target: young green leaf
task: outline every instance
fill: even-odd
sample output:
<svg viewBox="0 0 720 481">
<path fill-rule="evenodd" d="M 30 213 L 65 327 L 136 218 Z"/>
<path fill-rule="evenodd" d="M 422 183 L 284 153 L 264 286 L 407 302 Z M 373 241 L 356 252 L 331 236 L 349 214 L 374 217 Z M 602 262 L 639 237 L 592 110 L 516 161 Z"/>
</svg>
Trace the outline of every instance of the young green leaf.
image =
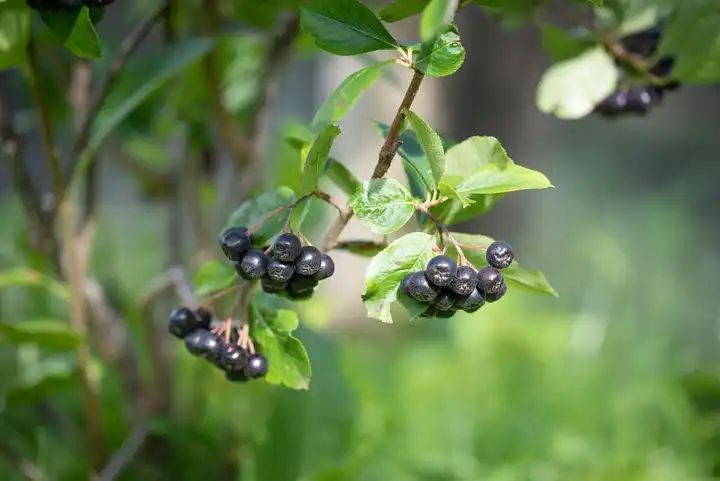
<svg viewBox="0 0 720 481">
<path fill-rule="evenodd" d="M 460 38 L 456 30 L 452 28 L 433 40 L 422 44 L 415 63 L 415 67 L 426 75 L 433 77 L 444 77 L 455 73 L 462 65 L 464 61 L 466 53 L 464 48 L 460 42 Z"/>
<path fill-rule="evenodd" d="M 587 51 L 576 57 L 554 64 L 544 73 L 537 90 L 537 105 L 542 112 L 551 113 L 560 118 L 569 119 L 581 118 L 592 112 L 596 105 L 615 90 L 619 75 L 618 70 L 612 58 L 606 53 L 602 47 L 596 47 Z"/>
<path fill-rule="evenodd" d="M 568 32 L 549 23 L 544 23 L 541 27 L 542 41 L 543 47 L 553 62 L 560 62 L 580 55 L 586 50 L 595 44 L 591 39 L 575 37 Z"/>
<path fill-rule="evenodd" d="M 91 20 L 89 7 L 84 6 L 78 10 L 40 10 L 40 15 L 44 22 L 58 39 L 63 43 L 66 48 L 76 56 L 92 60 L 98 58 L 102 55 L 102 51 L 99 39 Z"/>
<path fill-rule="evenodd" d="M 388 234 L 396 231 L 406 224 L 415 211 L 415 202 L 412 196 L 401 183 L 393 179 L 373 179 L 362 184 L 360 189 L 349 199 L 349 203 L 358 218 L 372 231 L 379 234 Z"/>
<path fill-rule="evenodd" d="M 265 380 L 272 384 L 280 384 L 292 389 L 308 390 L 311 374 L 310 361 L 304 346 L 301 341 L 291 334 L 298 327 L 299 321 L 295 311 L 284 309 L 275 311 L 265 310 L 253 303 L 250 309 L 250 315 L 251 333 L 256 342 L 256 346 L 261 353 L 267 357 L 269 368 Z"/>
<path fill-rule="evenodd" d="M 378 50 L 395 49 L 399 47 L 397 42 L 368 7 L 356 0 L 312 0 L 301 7 L 301 14 L 303 29 L 313 37 L 318 47 L 331 53 L 339 55 L 354 55 Z"/>
<path fill-rule="evenodd" d="M 442 181 L 452 187 L 460 195 L 467 197 L 482 194 L 498 194 L 521 190 L 547 188 L 552 186 L 548 179 L 541 173 L 515 164 L 509 157 L 499 141 L 493 137 L 486 137 L 474 136 L 452 147 L 446 154 L 446 167 Z"/>
<path fill-rule="evenodd" d="M 421 18 L 420 29 L 421 39 L 425 42 L 431 41 L 438 35 L 447 28 L 454 18 L 458 5 L 458 0 L 431 0 L 424 10 Z"/>
<path fill-rule="evenodd" d="M 229 287 L 237 280 L 237 275 L 232 265 L 228 263 L 224 263 L 215 260 L 204 263 L 199 269 L 195 276 L 194 281 L 197 296 L 202 297 Z"/>
<path fill-rule="evenodd" d="M 342 119 L 353 107 L 357 102 L 362 94 L 376 81 L 381 77 L 383 69 L 393 61 L 387 61 L 374 64 L 355 72 L 345 79 L 329 97 L 323 103 L 317 112 L 312 122 L 312 129 L 319 130 Z"/>
<path fill-rule="evenodd" d="M 360 186 L 360 182 L 352 172 L 343 164 L 337 160 L 331 157 L 328 161 L 326 173 L 330 180 L 347 195 L 351 195 L 355 193 Z"/>
<path fill-rule="evenodd" d="M 445 170 L 445 154 L 442 141 L 439 136 L 426 121 L 413 111 L 408 110 L 406 113 L 407 118 L 418 139 L 428 161 L 431 171 L 430 173 L 433 179 L 433 189 L 436 188 L 437 183 L 442 177 Z"/>
<path fill-rule="evenodd" d="M 428 4 L 430 0 L 395 0 L 381 9 L 379 13 L 381 19 L 386 22 L 396 22 L 417 14 L 421 13 Z"/>
<path fill-rule="evenodd" d="M 448 225 L 466 221 L 473 219 L 489 211 L 505 194 L 483 194 L 468 196 L 460 195 L 457 191 L 451 192 L 448 190 L 453 188 L 446 183 L 440 182 L 440 191 L 451 199 L 436 206 L 431 209 L 431 213 Z M 463 198 L 466 200 L 463 204 Z"/>
<path fill-rule="evenodd" d="M 68 322 L 64 321 L 39 319 L 40 320 L 30 320 L 7 323 L 4 322 L 0 323 L 0 339 L 14 344 L 31 343 L 35 344 L 44 349 L 56 351 L 66 351 L 74 348 L 82 341 L 83 336 L 72 328 Z"/>
<path fill-rule="evenodd" d="M 404 236 L 394 241 L 372 259 L 368 267 L 365 282 L 365 291 L 363 298 L 369 316 L 387 323 L 392 323 L 391 306 L 398 298 L 397 293 L 400 283 L 405 275 L 410 272 L 423 270 L 428 262 L 434 255 L 433 248 L 435 244 L 434 237 L 426 233 L 416 232 Z"/>
<path fill-rule="evenodd" d="M 302 173 L 302 185 L 301 189 L 303 194 L 310 193 L 316 189 L 320 178 L 326 171 L 330 151 L 335 138 L 340 134 L 340 129 L 335 125 L 329 125 L 317 135 L 311 146 L 303 166 Z"/>
<path fill-rule="evenodd" d="M 254 197 L 240 205 L 230 216 L 226 227 L 235 227 L 244 226 L 250 228 L 259 227 L 252 235 L 253 242 L 258 246 L 266 243 L 281 231 L 291 213 L 291 208 L 283 209 L 278 212 L 279 208 L 291 206 L 296 199 L 293 190 L 283 186 L 274 191 Z"/>
<path fill-rule="evenodd" d="M 30 12 L 26 5 L 18 2 L 4 2 L 0 4 L 0 70 L 25 64 L 26 55 L 26 46 L 29 38 L 30 26 Z"/>
</svg>

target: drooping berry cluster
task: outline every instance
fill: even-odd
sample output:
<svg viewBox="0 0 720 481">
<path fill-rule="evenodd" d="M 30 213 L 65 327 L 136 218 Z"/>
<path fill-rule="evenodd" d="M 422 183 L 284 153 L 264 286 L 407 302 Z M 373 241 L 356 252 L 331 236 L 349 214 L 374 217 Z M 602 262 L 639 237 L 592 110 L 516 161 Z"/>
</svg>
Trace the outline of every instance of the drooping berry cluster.
<svg viewBox="0 0 720 481">
<path fill-rule="evenodd" d="M 616 90 L 595 107 L 596 112 L 607 117 L 613 117 L 626 114 L 645 114 L 655 105 L 660 103 L 666 91 L 677 89 L 681 85 L 677 82 L 668 82 L 662 85 L 654 85 L 648 84 L 629 86 Z M 624 37 L 619 42 L 626 53 L 648 60 L 656 53 L 662 34 L 660 26 Z M 675 62 L 674 57 L 665 55 L 661 57 L 647 72 L 653 76 L 662 79 L 669 76 Z"/>
<path fill-rule="evenodd" d="M 239 276 L 247 280 L 260 280 L 263 290 L 268 293 L 285 294 L 292 299 L 301 300 L 310 298 L 319 282 L 334 275 L 335 265 L 330 255 L 322 254 L 317 248 L 308 245 L 304 246 L 297 235 L 290 233 L 284 233 L 279 236 L 270 249 L 252 247 L 251 236 L 245 227 L 229 228 L 221 234 L 220 241 L 221 247 L 226 256 L 233 262 Z"/>
<path fill-rule="evenodd" d="M 231 381 L 245 381 L 266 376 L 269 364 L 267 358 L 259 353 L 255 352 L 255 346 L 249 338 L 247 329 L 240 330 L 231 326 L 229 321 L 225 321 L 213 327 L 212 314 L 208 310 L 201 307 L 194 311 L 185 307 L 171 311 L 168 329 L 171 334 L 185 341 L 186 348 L 192 354 L 207 360 L 217 367 L 223 370 L 227 379 Z"/>
<path fill-rule="evenodd" d="M 424 271 L 408 273 L 401 282 L 400 288 L 406 295 L 419 302 L 430 305 L 422 315 L 422 317 L 451 317 L 458 309 L 470 313 L 475 312 L 487 302 L 495 302 L 505 295 L 507 287 L 500 270 L 510 266 L 514 258 L 513 250 L 506 242 L 496 241 L 489 246 L 486 253 L 488 266 L 476 271 L 473 267 L 465 265 L 458 266 L 454 260 L 446 255 L 438 255 L 429 261 Z"/>
</svg>

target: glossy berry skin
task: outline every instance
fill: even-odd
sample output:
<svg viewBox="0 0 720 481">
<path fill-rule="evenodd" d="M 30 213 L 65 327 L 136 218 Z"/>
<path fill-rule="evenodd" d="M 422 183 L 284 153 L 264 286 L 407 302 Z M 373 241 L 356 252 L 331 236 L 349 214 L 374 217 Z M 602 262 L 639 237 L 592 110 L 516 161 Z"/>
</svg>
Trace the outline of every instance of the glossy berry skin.
<svg viewBox="0 0 720 481">
<path fill-rule="evenodd" d="M 485 304 L 486 300 L 485 295 L 481 291 L 476 288 L 469 295 L 463 296 L 458 298 L 455 305 L 456 308 L 461 309 L 469 313 L 475 312 L 476 311 Z"/>
<path fill-rule="evenodd" d="M 224 339 L 214 334 L 210 333 L 209 332 L 210 336 L 206 337 L 204 341 L 204 352 L 203 357 L 212 363 L 216 363 L 220 361 L 222 356 L 222 353 L 225 347 L 225 343 Z"/>
<path fill-rule="evenodd" d="M 232 261 L 240 261 L 250 248 L 251 244 L 250 236 L 248 234 L 248 230 L 244 227 L 235 227 L 225 230 L 221 235 L 219 241 L 220 246 L 224 254 Z"/>
<path fill-rule="evenodd" d="M 451 310 L 455 304 L 457 299 L 457 295 L 453 292 L 447 289 L 443 289 L 436 298 L 433 302 L 433 306 L 435 307 L 438 312 L 443 312 Z"/>
<path fill-rule="evenodd" d="M 273 257 L 282 262 L 293 262 L 301 252 L 302 246 L 300 239 L 295 235 L 291 233 L 283 233 L 276 240 L 272 247 L 272 253 Z"/>
<path fill-rule="evenodd" d="M 203 307 L 196 308 L 195 314 L 198 321 L 198 327 L 209 330 L 212 322 L 212 313 L 207 309 Z"/>
<path fill-rule="evenodd" d="M 439 255 L 430 260 L 426 266 L 425 273 L 429 281 L 439 287 L 449 286 L 456 275 L 457 271 L 457 265 L 455 261 L 446 255 Z"/>
<path fill-rule="evenodd" d="M 205 350 L 206 336 L 212 335 L 209 331 L 202 329 L 197 329 L 185 336 L 185 344 L 188 351 L 192 354 L 197 356 L 204 355 L 206 351 Z"/>
<path fill-rule="evenodd" d="M 410 278 L 407 284 L 408 293 L 410 297 L 418 301 L 427 303 L 435 300 L 440 292 L 440 288 L 435 285 L 428 280 L 424 272 L 415 272 L 410 274 Z"/>
<path fill-rule="evenodd" d="M 223 367 L 226 371 L 237 371 L 241 370 L 246 366 L 248 358 L 247 354 L 243 349 L 235 345 L 229 344 L 224 347 L 222 353 L 221 360 Z"/>
<path fill-rule="evenodd" d="M 335 271 L 335 267 L 334 262 L 330 256 L 326 255 L 322 255 L 319 271 L 313 275 L 313 278 L 318 281 L 326 279 L 332 276 Z"/>
<path fill-rule="evenodd" d="M 512 248 L 507 242 L 501 241 L 495 241 L 487 247 L 486 255 L 486 259 L 489 265 L 498 269 L 503 269 L 509 267 L 514 259 L 514 254 Z"/>
<path fill-rule="evenodd" d="M 300 276 L 296 275 L 289 281 L 288 286 L 288 290 L 296 293 L 300 293 L 313 290 L 318 284 L 318 281 L 312 277 L 306 276 Z"/>
<path fill-rule="evenodd" d="M 656 51 L 661 38 L 661 28 L 656 26 L 650 29 L 632 34 L 625 37 L 620 40 L 621 44 L 626 51 L 632 54 L 647 58 L 653 55 Z"/>
<path fill-rule="evenodd" d="M 296 301 L 302 301 L 310 299 L 314 293 L 314 289 L 310 289 L 302 291 L 296 291 L 290 288 L 289 287 L 286 291 L 289 298 Z"/>
<path fill-rule="evenodd" d="M 495 293 L 500 289 L 503 283 L 503 277 L 499 270 L 489 266 L 482 269 L 478 272 L 478 286 L 477 288 L 486 294 Z"/>
<path fill-rule="evenodd" d="M 489 304 L 495 302 L 504 296 L 507 292 L 507 285 L 503 282 L 501 286 L 497 292 L 493 294 L 487 294 L 486 296 L 486 300 Z"/>
<path fill-rule="evenodd" d="M 245 366 L 244 371 L 247 376 L 251 378 L 257 378 L 264 377 L 268 370 L 269 364 L 267 358 L 261 354 L 257 353 L 251 355 L 247 358 L 247 362 Z"/>
<path fill-rule="evenodd" d="M 311 276 L 315 274 L 320 270 L 322 259 L 322 253 L 316 248 L 312 246 L 306 246 L 302 248 L 300 253 L 295 260 L 295 269 L 297 273 L 306 276 Z"/>
<path fill-rule="evenodd" d="M 170 315 L 170 319 L 168 327 L 168 331 L 173 335 L 181 339 L 185 338 L 190 333 L 199 327 L 199 321 L 193 312 L 189 308 L 182 307 L 172 311 Z"/>
<path fill-rule="evenodd" d="M 400 283 L 399 288 L 400 292 L 401 292 L 407 296 L 410 297 L 410 284 L 413 274 L 416 274 L 413 272 L 408 272 L 403 278 Z"/>
<path fill-rule="evenodd" d="M 244 371 L 243 369 L 238 371 L 225 371 L 225 377 L 228 381 L 235 382 L 246 382 L 250 380 L 250 379 Z"/>
<path fill-rule="evenodd" d="M 279 293 L 284 291 L 287 285 L 287 282 L 278 282 L 271 279 L 267 276 L 264 276 L 261 280 L 261 286 L 264 292 L 269 293 Z"/>
<path fill-rule="evenodd" d="M 268 260 L 263 251 L 259 249 L 252 249 L 245 254 L 239 263 L 236 263 L 236 270 L 240 276 L 247 280 L 255 280 L 260 278 L 267 273 Z"/>
<path fill-rule="evenodd" d="M 282 262 L 279 260 L 274 258 L 269 260 L 267 267 L 267 277 L 276 282 L 288 282 L 295 272 L 294 264 Z"/>
<path fill-rule="evenodd" d="M 477 285 L 478 280 L 477 277 L 477 273 L 472 267 L 466 266 L 461 266 L 457 268 L 457 273 L 450 285 L 450 289 L 455 293 L 462 296 L 470 294 L 474 290 Z"/>
</svg>

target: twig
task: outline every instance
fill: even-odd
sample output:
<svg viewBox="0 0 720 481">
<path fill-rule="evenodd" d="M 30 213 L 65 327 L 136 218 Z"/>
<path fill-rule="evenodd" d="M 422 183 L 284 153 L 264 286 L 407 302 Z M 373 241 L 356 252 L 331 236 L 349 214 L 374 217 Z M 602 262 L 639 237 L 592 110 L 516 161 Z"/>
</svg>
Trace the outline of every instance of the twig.
<svg viewBox="0 0 720 481">
<path fill-rule="evenodd" d="M 628 51 L 620 42 L 608 35 L 603 33 L 598 33 L 601 42 L 613 57 L 623 63 L 629 66 L 634 70 L 641 73 L 646 80 L 653 85 L 663 86 L 667 84 L 668 80 L 654 74 L 651 71 L 653 64 L 643 57 Z"/>
<path fill-rule="evenodd" d="M 171 287 L 175 289 L 176 294 L 183 304 L 193 309 L 198 308 L 198 303 L 191 286 L 182 267 L 174 266 L 168 269 L 150 283 L 141 296 L 139 305 L 142 311 L 147 311 L 153 302 Z"/>
<path fill-rule="evenodd" d="M 97 477 L 97 481 L 114 481 L 131 462 L 143 445 L 149 434 L 149 428 L 145 420 L 140 420 L 135 425 L 121 447 L 111 456 L 108 462 Z"/>
<path fill-rule="evenodd" d="M 472 265 L 468 260 L 464 253 L 461 245 L 455 238 L 449 230 L 447 226 L 434 215 L 430 211 L 426 204 L 419 204 L 415 206 L 417 210 L 425 214 L 436 226 L 441 237 L 441 241 L 443 245 L 443 251 L 445 251 L 447 247 L 442 239 L 445 238 L 451 243 L 457 252 L 460 265 Z"/>
<path fill-rule="evenodd" d="M 347 240 L 343 241 L 336 242 L 334 249 L 337 250 L 381 250 L 388 246 L 386 243 L 377 242 L 369 240 Z"/>
<path fill-rule="evenodd" d="M 49 477 L 39 466 L 23 456 L 8 445 L 1 443 L 0 446 L 0 455 L 2 455 L 12 463 L 16 464 L 17 468 L 28 481 L 49 481 Z"/>
<path fill-rule="evenodd" d="M 266 215 L 259 221 L 253 226 L 248 230 L 249 234 L 253 234 L 258 230 L 263 227 L 263 225 L 271 219 L 284 211 L 289 209 L 293 209 L 301 203 L 310 197 L 312 197 L 316 193 L 311 193 L 302 196 L 292 203 L 287 205 L 278 207 Z"/>
</svg>

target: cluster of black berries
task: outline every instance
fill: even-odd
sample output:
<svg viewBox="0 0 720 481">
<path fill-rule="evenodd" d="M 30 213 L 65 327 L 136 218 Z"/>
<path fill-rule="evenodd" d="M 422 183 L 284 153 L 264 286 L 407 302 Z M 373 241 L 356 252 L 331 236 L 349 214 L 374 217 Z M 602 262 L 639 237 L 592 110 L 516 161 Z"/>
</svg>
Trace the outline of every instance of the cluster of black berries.
<svg viewBox="0 0 720 481">
<path fill-rule="evenodd" d="M 84 6 L 89 7 L 102 7 L 114 2 L 116 0 L 27 0 L 27 3 L 30 8 L 38 10 L 53 10 L 76 9 L 80 8 Z"/>
<path fill-rule="evenodd" d="M 250 234 L 245 227 L 229 228 L 221 234 L 219 243 L 224 253 L 233 263 L 239 276 L 247 280 L 261 280 L 262 289 L 266 292 L 279 294 L 284 292 L 290 299 L 301 300 L 310 298 L 319 282 L 334 275 L 335 266 L 331 257 L 322 253 L 314 246 L 303 246 L 299 238 L 291 233 L 283 233 L 276 240 L 270 249 L 253 248 Z"/>
<path fill-rule="evenodd" d="M 191 354 L 202 357 L 224 371 L 227 379 L 231 381 L 246 381 L 252 379 L 264 377 L 268 369 L 268 359 L 260 353 L 255 353 L 254 345 L 249 339 L 245 339 L 237 328 L 221 323 L 217 326 L 213 327 L 212 315 L 208 310 L 201 307 L 194 311 L 185 307 L 171 311 L 168 329 L 171 334 L 185 341 L 186 348 Z M 224 334 L 229 327 L 230 334 Z"/>
<path fill-rule="evenodd" d="M 595 111 L 600 114 L 609 117 L 627 114 L 646 114 L 652 106 L 659 104 L 663 97 L 665 91 L 677 89 L 681 85 L 677 82 L 668 82 L 663 85 L 642 85 L 618 89 L 597 105 Z M 662 32 L 660 26 L 624 37 L 620 42 L 626 52 L 647 59 L 656 53 L 661 37 Z M 664 78 L 669 75 L 673 67 L 675 60 L 673 56 L 662 56 L 648 72 L 656 77 Z"/>
<path fill-rule="evenodd" d="M 507 287 L 503 277 L 499 270 L 510 266 L 514 258 L 513 249 L 504 241 L 495 241 L 487 248 L 486 257 L 489 265 L 477 271 L 469 266 L 458 266 L 454 260 L 445 255 L 438 255 L 428 262 L 425 271 L 408 273 L 401 282 L 400 288 L 404 294 L 421 303 L 429 304 L 428 308 L 421 317 L 451 317 L 458 309 L 470 313 L 475 312 L 487 302 L 495 302 L 505 295 Z"/>
</svg>

